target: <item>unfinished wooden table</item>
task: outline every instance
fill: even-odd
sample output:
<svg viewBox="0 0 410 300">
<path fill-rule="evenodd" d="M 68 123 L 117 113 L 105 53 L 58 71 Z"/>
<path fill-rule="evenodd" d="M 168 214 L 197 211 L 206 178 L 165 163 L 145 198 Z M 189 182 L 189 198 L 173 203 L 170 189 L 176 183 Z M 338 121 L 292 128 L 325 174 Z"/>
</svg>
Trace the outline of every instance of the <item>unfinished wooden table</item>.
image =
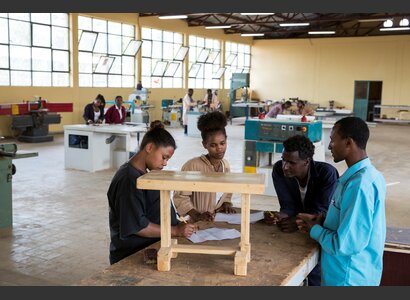
<svg viewBox="0 0 410 300">
<path fill-rule="evenodd" d="M 263 194 L 265 188 L 264 183 L 264 174 L 234 173 L 205 173 L 190 171 L 152 171 L 142 176 L 137 179 L 137 188 L 142 189 L 160 190 L 160 194 L 161 202 L 160 206 L 161 236 L 161 246 L 158 252 L 157 263 L 157 269 L 160 271 L 169 271 L 171 267 L 171 258 L 176 258 L 178 253 L 210 254 L 219 255 L 234 255 L 234 275 L 247 276 L 247 263 L 251 260 L 250 229 L 250 194 Z M 197 245 L 178 245 L 177 239 L 171 239 L 171 208 L 170 193 L 174 191 L 213 192 L 236 193 L 242 193 L 241 210 L 241 232 L 239 247 L 229 247 Z"/>
</svg>

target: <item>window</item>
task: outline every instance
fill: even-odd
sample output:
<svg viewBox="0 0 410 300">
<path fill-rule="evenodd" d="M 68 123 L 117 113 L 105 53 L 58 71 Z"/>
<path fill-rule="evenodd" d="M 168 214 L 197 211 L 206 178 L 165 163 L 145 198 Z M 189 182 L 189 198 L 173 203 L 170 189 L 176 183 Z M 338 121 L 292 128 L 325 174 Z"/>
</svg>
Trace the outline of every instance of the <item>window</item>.
<svg viewBox="0 0 410 300">
<path fill-rule="evenodd" d="M 226 42 L 225 47 L 225 65 L 226 69 L 224 75 L 225 80 L 224 85 L 225 89 L 230 89 L 232 73 L 250 73 L 250 45 L 240 44 L 230 42 Z"/>
<path fill-rule="evenodd" d="M 70 86 L 69 21 L 68 14 L 64 13 L 0 13 L 0 86 Z"/>
<path fill-rule="evenodd" d="M 78 16 L 78 21 L 79 35 L 78 33 L 79 63 L 79 87 L 134 87 L 136 82 L 135 75 L 135 56 L 140 48 L 141 41 L 135 41 L 135 27 L 131 25 L 82 16 Z"/>
<path fill-rule="evenodd" d="M 220 86 L 220 77 L 217 76 L 218 70 L 220 70 L 221 65 L 220 60 L 220 53 L 221 49 L 220 45 L 220 41 L 216 40 L 194 36 L 189 36 L 189 62 L 188 85 L 189 88 L 209 88 L 218 89 Z"/>
<path fill-rule="evenodd" d="M 147 28 L 142 28 L 142 38 L 143 42 L 142 47 L 142 83 L 144 87 L 153 88 L 183 88 L 183 66 L 182 62 L 187 52 L 188 48 L 183 46 L 183 35 L 178 33 Z"/>
</svg>

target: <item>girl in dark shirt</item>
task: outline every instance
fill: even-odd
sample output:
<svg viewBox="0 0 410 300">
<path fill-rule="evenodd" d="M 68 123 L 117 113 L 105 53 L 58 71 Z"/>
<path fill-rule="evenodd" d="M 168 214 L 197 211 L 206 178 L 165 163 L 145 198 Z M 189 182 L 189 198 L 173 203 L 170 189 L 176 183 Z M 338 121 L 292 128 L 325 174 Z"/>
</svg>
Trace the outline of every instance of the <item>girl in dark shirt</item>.
<svg viewBox="0 0 410 300">
<path fill-rule="evenodd" d="M 154 121 L 150 129 L 144 136 L 139 150 L 128 162 L 121 166 L 114 176 L 107 193 L 109 205 L 109 221 L 111 238 L 110 249 L 110 263 L 113 264 L 130 255 L 158 241 L 160 236 L 160 192 L 157 190 L 141 190 L 136 188 L 136 179 L 150 170 L 161 170 L 172 156 L 176 147 L 175 141 L 169 132 L 165 130 L 161 122 Z M 171 234 L 174 236 L 179 236 L 190 237 L 197 229 L 197 225 L 192 224 L 178 223 L 174 209 L 171 206 Z"/>
</svg>

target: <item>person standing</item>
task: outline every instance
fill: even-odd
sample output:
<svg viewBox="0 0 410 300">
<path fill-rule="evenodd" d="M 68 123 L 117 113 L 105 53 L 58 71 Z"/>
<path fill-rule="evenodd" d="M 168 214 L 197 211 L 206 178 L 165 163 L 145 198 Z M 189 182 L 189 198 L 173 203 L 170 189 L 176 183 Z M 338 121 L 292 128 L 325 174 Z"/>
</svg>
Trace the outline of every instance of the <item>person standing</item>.
<svg viewBox="0 0 410 300">
<path fill-rule="evenodd" d="M 190 88 L 187 93 L 184 97 L 182 101 L 183 103 L 183 112 L 182 116 L 184 129 L 184 134 L 187 134 L 188 126 L 188 118 L 187 114 L 196 104 L 192 98 L 194 91 L 192 88 Z"/>
<path fill-rule="evenodd" d="M 160 240 L 160 191 L 156 190 L 141 190 L 136 187 L 136 182 L 138 178 L 148 172 L 148 170 L 161 170 L 167 163 L 174 153 L 176 146 L 175 140 L 169 132 L 165 130 L 163 124 L 159 121 L 155 121 L 151 123 L 151 128 L 145 134 L 138 152 L 127 162 L 121 166 L 114 176 L 111 182 L 107 193 L 109 208 L 109 223 L 111 239 L 110 246 L 110 264 L 113 264 L 134 253 Z M 172 236 L 180 236 L 189 237 L 197 230 L 197 226 L 193 224 L 178 223 L 175 211 L 171 206 L 171 232 Z"/>
<path fill-rule="evenodd" d="M 309 232 L 311 238 L 317 241 L 321 247 L 322 285 L 329 286 L 376 286 L 380 284 L 383 266 L 383 256 L 386 233 L 385 207 L 386 185 L 384 177 L 372 164 L 366 152 L 366 147 L 369 136 L 369 130 L 366 122 L 357 117 L 346 117 L 336 122 L 331 132 L 329 148 L 336 163 L 343 161 L 347 164 L 348 168 L 339 180 L 328 211 L 326 215 L 298 214 L 297 224 L 300 230 Z"/>
<path fill-rule="evenodd" d="M 313 214 L 319 214 L 327 211 L 329 206 L 332 194 L 334 193 L 339 175 L 335 167 L 325 162 L 317 162 L 313 160 L 315 146 L 306 136 L 296 135 L 289 138 L 283 142 L 284 149 L 282 155 L 282 159 L 275 163 L 272 170 L 272 179 L 280 205 L 280 212 L 275 212 L 274 216 L 277 225 L 281 231 L 290 233 L 298 230 L 296 222 L 296 215 L 303 212 Z M 309 286 L 319 286 L 321 281 L 320 276 L 320 264 L 318 264 L 307 277 Z"/>
<path fill-rule="evenodd" d="M 107 124 L 122 124 L 125 122 L 126 114 L 126 110 L 124 106 L 122 106 L 123 100 L 122 96 L 116 96 L 115 100 L 115 104 L 108 108 L 108 109 L 105 115 L 105 120 Z"/>
</svg>

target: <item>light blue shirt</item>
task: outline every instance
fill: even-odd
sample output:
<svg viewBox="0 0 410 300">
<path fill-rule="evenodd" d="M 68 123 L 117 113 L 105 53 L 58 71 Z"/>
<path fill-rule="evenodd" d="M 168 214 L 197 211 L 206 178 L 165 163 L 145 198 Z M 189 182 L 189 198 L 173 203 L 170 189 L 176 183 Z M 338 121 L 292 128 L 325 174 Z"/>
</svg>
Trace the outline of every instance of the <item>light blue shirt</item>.
<svg viewBox="0 0 410 300">
<path fill-rule="evenodd" d="M 310 232 L 310 236 L 321 244 L 322 286 L 371 286 L 380 284 L 383 265 L 383 255 L 386 232 L 385 207 L 386 183 L 381 173 L 371 164 L 370 160 L 366 158 L 351 166 L 338 180 L 338 184 L 332 198 L 323 226 L 314 225 Z"/>
</svg>

